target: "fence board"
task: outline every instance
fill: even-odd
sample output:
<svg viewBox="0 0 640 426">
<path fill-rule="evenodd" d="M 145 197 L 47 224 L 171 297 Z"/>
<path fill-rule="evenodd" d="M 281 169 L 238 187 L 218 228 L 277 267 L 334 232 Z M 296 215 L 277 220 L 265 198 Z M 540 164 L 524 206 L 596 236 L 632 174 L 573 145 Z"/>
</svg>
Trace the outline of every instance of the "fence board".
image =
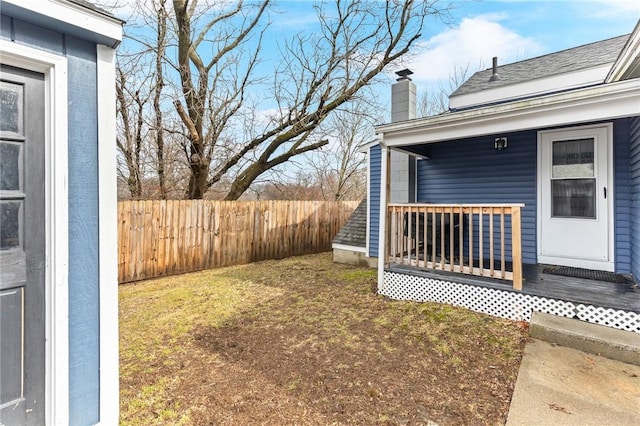
<svg viewBox="0 0 640 426">
<path fill-rule="evenodd" d="M 359 202 L 275 201 L 233 202 L 202 200 L 187 201 L 157 200 L 123 201 L 118 203 L 118 276 L 121 283 L 180 273 L 270 259 L 275 259 L 330 250 L 332 240 L 357 206 Z"/>
</svg>

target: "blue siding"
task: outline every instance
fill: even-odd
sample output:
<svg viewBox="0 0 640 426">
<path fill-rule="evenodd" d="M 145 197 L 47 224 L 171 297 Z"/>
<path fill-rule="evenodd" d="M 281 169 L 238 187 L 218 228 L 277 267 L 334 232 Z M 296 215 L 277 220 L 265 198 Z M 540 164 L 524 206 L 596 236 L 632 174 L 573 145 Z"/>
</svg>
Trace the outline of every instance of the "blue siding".
<svg viewBox="0 0 640 426">
<path fill-rule="evenodd" d="M 68 149 L 69 173 L 68 178 L 69 204 L 69 276 L 68 280 L 69 298 L 69 403 L 70 425 L 89 425 L 99 422 L 99 303 L 98 179 L 97 142 L 97 114 L 96 45 L 51 30 L 43 29 L 15 19 L 14 24 L 16 43 L 59 54 L 65 54 L 68 60 Z M 11 20 L 3 15 L 0 37 L 7 39 L 11 37 L 10 26 Z"/>
<path fill-rule="evenodd" d="M 64 37 L 61 33 L 17 20 L 14 20 L 14 25 L 16 36 L 16 41 L 25 44 L 36 46 L 40 49 L 59 54 L 64 52 Z"/>
<path fill-rule="evenodd" d="M 412 148 L 427 158 L 418 162 L 417 177 L 417 202 L 426 203 L 525 203 L 522 213 L 523 262 L 537 264 L 537 129 L 502 135 L 508 137 L 508 149 L 497 152 L 493 147 L 494 136 L 469 138 L 464 140 L 427 144 Z M 640 278 L 640 117 L 614 119 L 613 124 L 614 210 L 614 233 L 615 271 L 621 273 L 631 273 Z M 372 207 L 370 216 L 371 230 L 370 255 L 377 256 L 378 210 L 380 183 L 380 147 L 377 151 L 371 150 L 371 163 L 370 178 Z"/>
<path fill-rule="evenodd" d="M 370 226 L 369 241 L 369 257 L 378 257 L 378 243 L 380 199 L 381 169 L 381 149 L 380 145 L 375 145 L 369 149 L 369 183 L 370 187 L 369 208 L 369 222 Z"/>
<path fill-rule="evenodd" d="M 3 15 L 0 18 L 0 37 L 4 39 L 10 40 L 11 36 L 11 18 L 7 16 Z"/>
<path fill-rule="evenodd" d="M 73 83 L 69 88 L 69 199 L 69 277 L 70 367 L 70 424 L 75 425 L 93 424 L 99 421 L 99 271 L 98 199 L 97 106 L 96 96 L 97 86 L 96 45 L 67 36 L 66 43 L 69 71 L 69 81 Z"/>
<path fill-rule="evenodd" d="M 636 280 L 640 282 L 640 117 L 634 117 L 629 120 L 630 149 L 629 154 L 630 178 L 630 209 L 631 213 L 630 220 L 631 258 L 631 262 L 630 269 Z"/>
<path fill-rule="evenodd" d="M 495 137 L 484 137 L 470 138 L 462 141 L 446 142 L 431 144 L 424 147 L 424 152 L 429 158 L 418 162 L 418 202 L 441 203 L 525 203 L 522 216 L 523 262 L 528 263 L 537 263 L 536 236 L 536 184 L 537 134 L 534 130 L 503 135 L 508 138 L 508 148 L 503 151 L 496 151 L 493 146 Z"/>
<path fill-rule="evenodd" d="M 629 152 L 629 119 L 620 119 L 614 121 L 613 132 L 614 139 L 613 143 L 614 185 L 614 197 L 615 202 L 614 211 L 614 226 L 615 268 L 616 272 L 627 274 L 631 272 L 631 210 L 630 187 Z"/>
</svg>

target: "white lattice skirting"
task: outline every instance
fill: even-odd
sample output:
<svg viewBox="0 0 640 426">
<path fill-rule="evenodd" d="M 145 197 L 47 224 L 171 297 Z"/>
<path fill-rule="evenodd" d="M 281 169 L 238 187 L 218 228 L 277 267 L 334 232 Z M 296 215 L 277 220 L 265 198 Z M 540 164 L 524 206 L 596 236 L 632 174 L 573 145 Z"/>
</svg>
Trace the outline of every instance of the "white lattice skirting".
<svg viewBox="0 0 640 426">
<path fill-rule="evenodd" d="M 521 293 L 459 283 L 448 281 L 393 272 L 384 271 L 384 286 L 381 294 L 396 300 L 409 300 L 422 302 L 429 301 L 449 304 L 466 308 L 491 315 L 514 320 L 523 320 L 529 322 L 533 311 L 537 311 L 564 317 L 577 319 L 618 329 L 640 333 L 640 314 L 633 312 L 573 303 L 561 300 L 530 295 Z"/>
</svg>

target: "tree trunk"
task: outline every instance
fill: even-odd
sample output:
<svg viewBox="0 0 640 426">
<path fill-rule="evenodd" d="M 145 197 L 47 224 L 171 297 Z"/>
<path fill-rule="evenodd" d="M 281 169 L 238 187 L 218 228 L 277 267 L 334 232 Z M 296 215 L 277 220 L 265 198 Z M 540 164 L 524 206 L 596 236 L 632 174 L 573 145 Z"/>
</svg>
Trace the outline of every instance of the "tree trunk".
<svg viewBox="0 0 640 426">
<path fill-rule="evenodd" d="M 191 164 L 191 173 L 187 190 L 187 192 L 185 195 L 187 199 L 203 199 L 205 193 L 207 188 L 207 184 L 208 174 L 209 170 L 208 165 L 200 163 L 201 164 Z"/>
<path fill-rule="evenodd" d="M 156 65 L 156 81 L 154 89 L 154 94 L 153 105 L 155 116 L 156 146 L 157 164 L 157 169 L 160 197 L 162 199 L 166 199 L 167 195 L 164 152 L 163 116 L 161 106 L 164 83 L 163 63 L 166 44 L 167 17 L 164 0 L 160 3 L 156 12 L 158 21 L 157 26 L 157 42 Z"/>
<path fill-rule="evenodd" d="M 233 182 L 227 194 L 224 199 L 226 201 L 235 201 L 248 189 L 255 179 L 270 168 L 268 164 L 261 162 L 256 162 L 243 171 Z"/>
</svg>

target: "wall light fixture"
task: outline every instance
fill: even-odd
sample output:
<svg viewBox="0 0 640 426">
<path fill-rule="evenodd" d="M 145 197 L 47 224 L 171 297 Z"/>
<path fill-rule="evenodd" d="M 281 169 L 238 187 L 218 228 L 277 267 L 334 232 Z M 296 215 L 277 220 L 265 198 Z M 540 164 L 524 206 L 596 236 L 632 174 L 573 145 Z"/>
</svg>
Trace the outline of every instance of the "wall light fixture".
<svg viewBox="0 0 640 426">
<path fill-rule="evenodd" d="M 507 147 L 507 138 L 505 137 L 501 137 L 503 138 L 495 138 L 494 147 L 495 149 L 500 151 L 506 149 Z"/>
</svg>

